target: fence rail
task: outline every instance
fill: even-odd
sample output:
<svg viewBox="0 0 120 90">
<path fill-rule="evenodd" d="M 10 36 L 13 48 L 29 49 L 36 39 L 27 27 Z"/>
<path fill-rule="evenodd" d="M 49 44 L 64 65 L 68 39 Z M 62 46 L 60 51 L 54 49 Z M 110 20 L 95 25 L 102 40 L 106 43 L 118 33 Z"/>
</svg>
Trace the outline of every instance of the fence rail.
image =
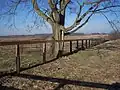
<svg viewBox="0 0 120 90">
<path fill-rule="evenodd" d="M 106 39 L 100 38 L 96 39 L 75 39 L 61 40 L 29 40 L 15 41 L 0 41 L 0 46 L 9 45 L 16 45 L 20 44 L 18 45 L 25 44 L 31 44 L 42 43 L 46 43 L 59 42 L 66 42 L 75 41 L 88 40 L 95 41 L 93 40 L 97 41 L 101 41 L 100 40 L 104 41 Z"/>
<path fill-rule="evenodd" d="M 44 45 L 42 47 L 43 51 L 42 49 L 43 56 L 42 54 L 43 58 L 43 62 L 47 61 L 46 60 L 46 45 L 47 43 L 58 42 L 65 42 L 63 43 L 68 42 L 69 42 L 69 49 L 71 54 L 73 51 L 73 42 L 76 42 L 74 43 L 75 45 L 77 50 L 79 50 L 79 44 L 81 40 L 81 44 L 80 45 L 82 50 L 86 48 L 89 48 L 93 46 L 104 42 L 105 40 L 106 42 L 106 40 L 102 38 L 97 38 L 99 39 L 77 39 L 63 40 L 55 40 L 57 41 L 49 40 L 31 40 L 17 41 L 0 41 L 0 46 L 13 45 L 17 46 L 16 47 L 16 52 L 15 50 L 16 54 L 16 71 L 19 75 L 20 71 L 20 56 L 21 58 L 20 51 L 20 47 L 21 49 L 20 45 L 29 44 L 34 44 L 41 43 Z"/>
</svg>

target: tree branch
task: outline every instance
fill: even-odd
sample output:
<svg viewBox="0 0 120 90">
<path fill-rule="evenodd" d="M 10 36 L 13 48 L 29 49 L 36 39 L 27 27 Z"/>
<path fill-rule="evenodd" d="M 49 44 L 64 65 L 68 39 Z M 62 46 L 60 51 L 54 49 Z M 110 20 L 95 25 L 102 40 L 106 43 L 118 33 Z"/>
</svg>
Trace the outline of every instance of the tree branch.
<svg viewBox="0 0 120 90">
<path fill-rule="evenodd" d="M 96 7 L 95 10 L 98 8 L 98 4 L 96 4 L 92 6 L 78 19 L 78 16 L 77 16 L 75 21 L 73 25 L 69 27 L 67 27 L 65 31 L 69 31 L 76 27 L 76 26 L 80 24 L 80 23 L 89 13 L 94 7 Z"/>
<path fill-rule="evenodd" d="M 116 27 L 117 26 L 111 23 L 111 21 L 109 19 L 105 14 L 101 12 L 101 13 L 106 19 L 112 28 L 115 31 L 117 30 L 118 31 L 119 31 L 118 28 Z M 115 26 L 115 28 L 114 27 Z M 116 29 L 115 29 L 116 28 Z"/>
<path fill-rule="evenodd" d="M 82 20 L 91 12 L 95 13 L 95 12 L 97 12 L 102 10 L 104 10 L 109 8 L 112 8 L 112 7 L 120 7 L 120 5 L 115 5 L 115 6 L 112 5 L 112 6 L 107 6 L 103 8 L 97 9 L 99 4 L 100 5 L 102 2 L 105 2 L 110 0 L 98 0 L 93 2 L 87 2 L 87 3 L 83 3 L 88 5 L 89 4 L 90 5 L 91 4 L 92 6 L 78 19 L 78 16 L 76 18 L 75 22 L 73 23 L 73 25 L 71 25 L 70 27 L 65 28 L 66 30 L 65 31 L 67 32 L 67 31 L 69 31 L 75 28 L 75 27 L 77 27 L 77 25 L 79 25 Z M 85 25 L 86 22 L 88 22 L 89 18 L 82 25 L 77 28 L 81 28 L 82 26 Z M 95 7 L 95 10 L 94 7 Z M 93 5 L 92 4 L 93 4 Z M 94 9 L 94 10 L 93 9 Z M 78 14 L 79 15 L 79 14 Z M 76 30 L 75 31 L 76 31 Z"/>
<path fill-rule="evenodd" d="M 60 0 L 60 10 L 57 12 L 61 13 L 65 11 L 66 7 L 70 2 L 70 0 Z"/>
<path fill-rule="evenodd" d="M 60 19 L 57 7 L 57 3 L 55 3 L 51 0 L 48 0 L 48 3 L 52 11 L 51 14 L 51 16 L 54 21 L 54 22 L 59 23 L 60 21 Z"/>
<path fill-rule="evenodd" d="M 36 0 L 32 0 L 33 7 L 37 14 L 47 21 L 47 22 L 51 23 L 52 21 L 51 17 L 46 15 L 46 14 L 42 12 L 39 8 Z"/>
<path fill-rule="evenodd" d="M 120 5 L 113 5 L 111 6 L 110 6 L 102 8 L 96 10 L 96 12 L 108 9 L 109 8 L 120 7 Z"/>
<path fill-rule="evenodd" d="M 92 16 L 94 14 L 92 13 L 85 21 L 84 23 L 83 23 L 72 31 L 70 32 L 66 32 L 69 34 L 76 32 L 79 28 L 83 27 L 89 20 Z"/>
<path fill-rule="evenodd" d="M 75 32 L 80 28 L 84 26 L 89 20 L 95 12 L 98 7 L 98 5 L 94 10 L 88 17 L 84 22 L 85 23 L 83 23 L 72 31 L 71 30 L 69 30 L 68 29 L 67 34 L 70 34 Z M 72 32 L 68 32 L 69 31 L 70 31 Z"/>
</svg>

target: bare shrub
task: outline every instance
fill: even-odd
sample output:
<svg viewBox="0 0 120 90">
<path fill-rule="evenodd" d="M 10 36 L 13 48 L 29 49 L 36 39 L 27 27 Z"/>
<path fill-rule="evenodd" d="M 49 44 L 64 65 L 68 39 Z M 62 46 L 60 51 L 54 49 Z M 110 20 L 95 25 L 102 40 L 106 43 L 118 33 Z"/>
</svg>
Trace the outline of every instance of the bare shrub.
<svg viewBox="0 0 120 90">
<path fill-rule="evenodd" d="M 120 39 L 120 31 L 116 30 L 114 30 L 110 32 L 109 37 L 112 41 L 113 40 Z"/>
</svg>

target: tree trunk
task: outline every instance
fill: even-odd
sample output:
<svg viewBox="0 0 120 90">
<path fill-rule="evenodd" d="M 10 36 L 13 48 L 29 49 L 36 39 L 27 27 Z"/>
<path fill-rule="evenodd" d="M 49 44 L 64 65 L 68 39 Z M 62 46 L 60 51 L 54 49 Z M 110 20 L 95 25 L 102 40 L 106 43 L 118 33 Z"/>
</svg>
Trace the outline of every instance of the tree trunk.
<svg viewBox="0 0 120 90">
<path fill-rule="evenodd" d="M 63 53 L 64 47 L 64 42 L 59 42 L 59 48 L 58 57 L 61 57 Z M 59 36 L 59 40 L 64 40 L 64 34 L 63 30 L 60 30 Z"/>
<path fill-rule="evenodd" d="M 63 40 L 64 35 L 62 30 L 60 30 L 60 25 L 56 23 L 52 26 L 53 32 L 53 37 L 52 38 L 54 42 L 52 44 L 52 54 L 54 58 L 56 57 L 60 57 L 62 55 L 63 47 L 63 43 L 61 42 L 57 42 L 54 40 Z"/>
</svg>

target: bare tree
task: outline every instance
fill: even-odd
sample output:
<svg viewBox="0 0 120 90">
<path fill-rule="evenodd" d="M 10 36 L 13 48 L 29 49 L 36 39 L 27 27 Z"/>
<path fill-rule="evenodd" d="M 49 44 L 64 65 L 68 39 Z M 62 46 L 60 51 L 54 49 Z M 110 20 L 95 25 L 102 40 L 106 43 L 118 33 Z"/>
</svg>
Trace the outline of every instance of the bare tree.
<svg viewBox="0 0 120 90">
<path fill-rule="evenodd" d="M 38 16 L 47 22 L 51 25 L 53 34 L 52 38 L 54 41 L 57 40 L 64 40 L 64 35 L 72 33 L 76 31 L 80 28 L 84 26 L 90 19 L 94 14 L 103 13 L 113 12 L 115 13 L 119 11 L 120 3 L 120 1 L 118 0 L 7 0 L 9 1 L 9 7 L 10 7 L 6 13 L 2 14 L 4 16 L 5 14 L 9 15 L 8 14 L 13 16 L 17 14 L 16 13 L 17 9 L 20 4 L 24 4 L 24 6 L 27 6 L 28 2 L 30 6 L 28 7 L 32 10 L 29 10 L 29 12 L 34 12 L 32 13 L 36 12 Z M 65 21 L 66 17 L 69 17 L 65 14 L 70 11 L 75 11 L 71 13 L 75 13 L 76 15 L 74 23 L 70 26 L 69 27 L 65 27 L 65 23 L 68 21 Z M 63 44 L 60 42 L 61 43 L 56 43 L 54 42 L 52 46 L 53 55 L 56 56 L 59 52 L 59 51 L 61 52 L 63 48 Z M 47 4 L 42 7 L 40 3 L 47 2 Z M 31 8 L 32 6 L 33 8 Z M 11 1 L 11 4 L 10 2 Z M 34 11 L 33 10 L 34 8 Z"/>
</svg>

